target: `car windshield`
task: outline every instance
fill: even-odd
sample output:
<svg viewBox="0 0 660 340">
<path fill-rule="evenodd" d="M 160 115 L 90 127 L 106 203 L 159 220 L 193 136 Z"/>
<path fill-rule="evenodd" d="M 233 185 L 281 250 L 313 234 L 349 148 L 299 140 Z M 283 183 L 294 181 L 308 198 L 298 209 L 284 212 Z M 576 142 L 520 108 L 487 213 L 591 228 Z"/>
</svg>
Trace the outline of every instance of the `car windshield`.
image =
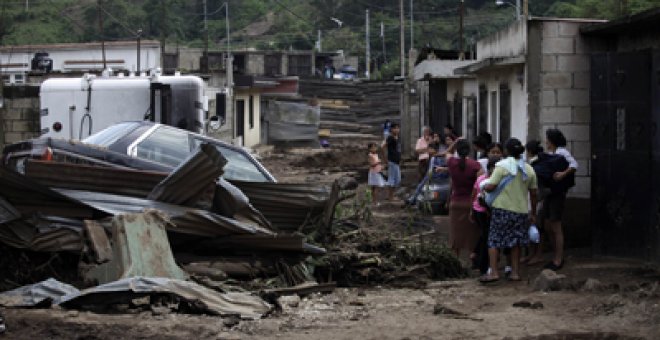
<svg viewBox="0 0 660 340">
<path fill-rule="evenodd" d="M 83 140 L 84 143 L 96 145 L 106 147 L 108 147 L 124 136 L 131 132 L 138 127 L 139 127 L 140 123 L 136 122 L 126 122 L 122 123 L 118 123 L 100 131 L 99 132 L 88 137 Z"/>
<path fill-rule="evenodd" d="M 269 182 L 270 180 L 249 157 L 240 152 L 221 145 L 214 144 L 218 150 L 228 161 L 224 168 L 224 173 L 222 177 L 228 180 L 233 180 L 257 182 Z M 204 141 L 195 138 L 194 143 L 195 147 L 199 146 Z"/>
</svg>

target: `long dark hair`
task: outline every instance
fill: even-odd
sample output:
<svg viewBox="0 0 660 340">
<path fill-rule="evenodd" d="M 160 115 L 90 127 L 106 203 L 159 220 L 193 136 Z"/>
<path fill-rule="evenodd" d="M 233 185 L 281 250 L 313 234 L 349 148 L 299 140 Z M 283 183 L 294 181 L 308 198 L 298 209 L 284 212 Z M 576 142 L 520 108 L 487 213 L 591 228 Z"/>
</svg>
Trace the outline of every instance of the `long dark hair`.
<svg viewBox="0 0 660 340">
<path fill-rule="evenodd" d="M 547 130 L 546 131 L 546 137 L 554 146 L 558 148 L 560 147 L 564 147 L 568 144 L 564 135 L 561 131 L 557 129 L 552 128 Z"/>
<path fill-rule="evenodd" d="M 543 152 L 544 150 L 541 144 L 538 140 L 531 140 L 526 143 L 525 148 L 529 154 L 535 156 Z"/>
<path fill-rule="evenodd" d="M 468 155 L 470 151 L 470 144 L 466 141 L 467 140 L 461 139 L 456 142 L 456 153 L 457 151 L 459 158 L 460 156 L 459 169 L 463 172 L 466 168 L 466 158 Z"/>
<path fill-rule="evenodd" d="M 524 146 L 522 145 L 521 141 L 516 138 L 511 138 L 506 141 L 505 146 L 506 151 L 508 155 L 513 157 L 517 159 L 519 159 L 521 155 L 525 150 Z"/>
</svg>

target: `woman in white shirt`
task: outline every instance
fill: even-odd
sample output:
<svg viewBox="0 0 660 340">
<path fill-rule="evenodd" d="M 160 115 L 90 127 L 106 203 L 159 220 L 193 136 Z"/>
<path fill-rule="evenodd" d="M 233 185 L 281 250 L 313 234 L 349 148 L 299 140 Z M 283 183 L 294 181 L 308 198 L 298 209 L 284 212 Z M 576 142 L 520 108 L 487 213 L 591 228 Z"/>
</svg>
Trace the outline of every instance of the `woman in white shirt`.
<svg viewBox="0 0 660 340">
<path fill-rule="evenodd" d="M 566 197 L 566 191 L 563 192 L 553 192 L 545 198 L 544 202 L 543 215 L 545 222 L 545 228 L 549 233 L 553 242 L 555 254 L 552 261 L 546 264 L 545 268 L 557 271 L 562 268 L 564 263 L 564 237 L 562 227 L 562 221 L 563 213 Z M 561 131 L 557 129 L 548 129 L 546 132 L 546 148 L 548 153 L 560 155 L 564 157 L 568 163 L 568 167 L 563 171 L 554 173 L 553 179 L 558 182 L 569 176 L 573 176 L 578 168 L 578 163 L 566 148 L 567 142 L 565 137 Z"/>
</svg>

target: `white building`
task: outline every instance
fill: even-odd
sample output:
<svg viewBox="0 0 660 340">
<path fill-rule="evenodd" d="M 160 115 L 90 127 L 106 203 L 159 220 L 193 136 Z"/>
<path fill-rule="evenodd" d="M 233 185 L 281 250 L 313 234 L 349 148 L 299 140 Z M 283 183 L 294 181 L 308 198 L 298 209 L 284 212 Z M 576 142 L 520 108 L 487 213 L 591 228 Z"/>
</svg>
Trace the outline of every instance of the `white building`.
<svg viewBox="0 0 660 340">
<path fill-rule="evenodd" d="M 0 46 L 0 72 L 6 82 L 21 83 L 27 73 L 35 70 L 32 64 L 35 54 L 45 52 L 52 61 L 52 72 L 60 73 L 75 72 L 97 72 L 103 69 L 103 53 L 100 41 L 91 43 L 75 43 L 32 45 Z M 137 41 L 115 41 L 113 42 L 105 42 L 105 61 L 107 66 L 117 71 L 138 71 L 138 53 Z M 140 42 L 139 67 L 140 71 L 160 67 L 161 59 L 160 43 L 156 41 L 144 40 Z"/>
</svg>

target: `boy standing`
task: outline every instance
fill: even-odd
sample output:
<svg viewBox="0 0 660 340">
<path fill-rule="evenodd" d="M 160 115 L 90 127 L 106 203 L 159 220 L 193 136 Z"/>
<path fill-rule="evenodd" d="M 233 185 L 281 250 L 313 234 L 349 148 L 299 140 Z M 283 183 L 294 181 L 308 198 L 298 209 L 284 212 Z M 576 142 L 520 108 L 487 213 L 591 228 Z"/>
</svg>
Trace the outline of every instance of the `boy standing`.
<svg viewBox="0 0 660 340">
<path fill-rule="evenodd" d="M 395 188 L 399 187 L 401 180 L 400 166 L 401 158 L 401 142 L 399 137 L 400 129 L 399 124 L 395 123 L 391 127 L 390 134 L 387 138 L 386 142 L 388 167 L 388 180 L 387 184 L 389 188 L 389 200 L 393 200 Z"/>
</svg>

